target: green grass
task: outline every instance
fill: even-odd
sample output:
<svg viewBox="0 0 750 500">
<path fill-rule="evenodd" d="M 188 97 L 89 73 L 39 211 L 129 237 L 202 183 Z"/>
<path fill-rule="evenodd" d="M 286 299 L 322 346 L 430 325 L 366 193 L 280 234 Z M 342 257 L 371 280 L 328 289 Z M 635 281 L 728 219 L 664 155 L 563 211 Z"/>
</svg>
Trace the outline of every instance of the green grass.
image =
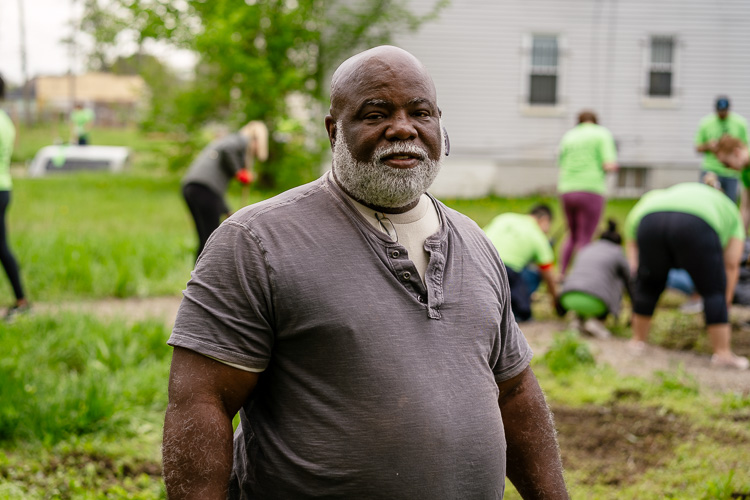
<svg viewBox="0 0 750 500">
<path fill-rule="evenodd" d="M 53 301 L 111 297 L 141 297 L 179 294 L 187 281 L 194 262 L 194 255 L 197 239 L 192 221 L 180 193 L 179 178 L 174 175 L 152 176 L 133 173 L 114 174 L 104 173 L 60 175 L 34 179 L 20 178 L 15 180 L 12 203 L 7 218 L 12 247 L 21 267 L 25 287 L 31 301 Z M 12 301 L 12 293 L 7 280 L 0 280 L 0 304 Z M 235 187 L 228 196 L 233 207 L 239 207 L 239 190 Z M 262 195 L 254 193 L 250 199 L 257 202 Z"/>
<path fill-rule="evenodd" d="M 0 499 L 53 498 L 68 499 L 119 498 L 164 498 L 163 488 L 159 475 L 159 446 L 163 413 L 166 406 L 166 388 L 171 350 L 165 343 L 169 333 L 163 322 L 148 321 L 129 324 L 119 320 L 103 321 L 88 315 L 67 313 L 50 316 L 34 315 L 20 318 L 14 323 L 0 329 L 0 343 L 3 353 L 0 363 L 0 450 Z"/>
</svg>

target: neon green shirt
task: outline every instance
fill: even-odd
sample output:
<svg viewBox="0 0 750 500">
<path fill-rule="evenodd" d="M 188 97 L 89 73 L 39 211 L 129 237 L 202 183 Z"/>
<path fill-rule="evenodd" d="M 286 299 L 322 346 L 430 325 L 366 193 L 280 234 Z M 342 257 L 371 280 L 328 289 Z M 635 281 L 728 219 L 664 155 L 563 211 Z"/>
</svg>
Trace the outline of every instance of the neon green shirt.
<svg viewBox="0 0 750 500">
<path fill-rule="evenodd" d="M 564 135 L 559 146 L 559 163 L 560 171 L 558 183 L 558 193 L 579 192 L 590 192 L 604 195 L 606 190 L 605 179 L 603 164 L 617 161 L 616 149 L 612 134 L 605 128 L 596 124 L 586 122 L 578 125 Z"/>
<path fill-rule="evenodd" d="M 744 144 L 748 144 L 748 140 L 747 121 L 740 115 L 730 112 L 725 120 L 720 120 L 716 113 L 704 117 L 701 121 L 695 139 L 696 146 L 707 143 L 712 140 L 717 140 L 726 134 L 740 139 Z M 712 152 L 705 152 L 702 167 L 705 170 L 714 172 L 721 176 L 738 178 L 741 173 L 723 165 Z"/>
<path fill-rule="evenodd" d="M 532 262 L 542 265 L 552 264 L 554 260 L 554 254 L 546 235 L 539 226 L 535 218 L 529 215 L 513 213 L 505 213 L 496 217 L 483 229 L 497 250 L 506 267 L 518 272 Z"/>
<path fill-rule="evenodd" d="M 74 109 L 71 113 L 71 122 L 73 122 L 75 134 L 79 136 L 87 135 L 89 131 L 88 126 L 94 119 L 94 114 L 92 110 L 87 108 L 80 109 Z"/>
<path fill-rule="evenodd" d="M 5 191 L 10 191 L 12 184 L 10 173 L 10 163 L 16 132 L 12 121 L 5 111 L 0 110 L 0 190 Z"/>
<path fill-rule="evenodd" d="M 724 194 L 720 191 L 704 184 L 695 182 L 688 182 L 675 185 L 666 189 L 650 191 L 639 200 L 627 216 L 624 229 L 626 238 L 632 240 L 636 239 L 637 229 L 643 217 L 651 213 L 660 212 L 679 212 L 694 215 L 701 218 L 715 230 L 720 239 L 722 247 L 726 247 L 731 238 L 744 240 L 745 236 L 744 226 L 737 206 Z"/>
</svg>

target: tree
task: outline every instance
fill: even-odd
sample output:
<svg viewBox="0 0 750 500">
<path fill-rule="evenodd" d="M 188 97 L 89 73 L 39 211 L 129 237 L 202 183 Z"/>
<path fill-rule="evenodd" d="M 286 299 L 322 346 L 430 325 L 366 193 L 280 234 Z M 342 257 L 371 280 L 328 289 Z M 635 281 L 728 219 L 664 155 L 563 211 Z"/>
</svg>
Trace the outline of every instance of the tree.
<svg viewBox="0 0 750 500">
<path fill-rule="evenodd" d="M 129 26 L 139 46 L 149 39 L 164 41 L 196 52 L 199 57 L 194 80 L 188 88 L 176 94 L 169 118 L 175 129 L 191 134 L 208 121 L 218 120 L 237 128 L 251 119 L 264 120 L 272 131 L 271 160 L 260 177 L 267 185 L 296 183 L 314 175 L 324 150 L 324 136 L 319 122 L 314 129 L 305 124 L 305 118 L 291 109 L 290 103 L 294 102 L 310 116 L 321 117 L 327 95 L 326 80 L 335 65 L 348 56 L 364 48 L 388 42 L 395 33 L 413 29 L 436 16 L 449 0 L 436 0 L 427 13 L 415 14 L 399 0 L 112 0 L 117 8 L 106 9 L 122 17 L 115 22 L 110 19 L 104 24 Z M 107 29 L 92 29 L 93 23 L 83 28 L 97 40 L 107 43 L 112 40 Z M 96 0 L 86 0 L 90 4 L 98 4 Z"/>
</svg>

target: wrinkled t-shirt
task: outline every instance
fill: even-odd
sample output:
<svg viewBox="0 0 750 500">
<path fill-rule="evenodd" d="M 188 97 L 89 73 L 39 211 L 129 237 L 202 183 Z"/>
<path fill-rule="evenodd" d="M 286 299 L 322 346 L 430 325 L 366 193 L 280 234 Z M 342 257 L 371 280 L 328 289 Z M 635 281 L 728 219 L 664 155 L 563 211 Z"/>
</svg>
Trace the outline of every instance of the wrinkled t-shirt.
<svg viewBox="0 0 750 500">
<path fill-rule="evenodd" d="M 474 222 L 433 199 L 441 220 L 440 230 L 424 242 L 430 258 L 423 284 L 405 248 L 369 224 L 334 183 L 330 175 L 237 212 L 213 233 L 188 283 L 169 344 L 262 372 L 253 394 L 240 411 L 241 422 L 235 435 L 235 456 L 229 498 L 387 498 L 392 499 L 503 498 L 506 463 L 506 445 L 496 383 L 518 375 L 528 366 L 532 353 L 512 315 L 506 272 L 493 246 Z"/>
</svg>

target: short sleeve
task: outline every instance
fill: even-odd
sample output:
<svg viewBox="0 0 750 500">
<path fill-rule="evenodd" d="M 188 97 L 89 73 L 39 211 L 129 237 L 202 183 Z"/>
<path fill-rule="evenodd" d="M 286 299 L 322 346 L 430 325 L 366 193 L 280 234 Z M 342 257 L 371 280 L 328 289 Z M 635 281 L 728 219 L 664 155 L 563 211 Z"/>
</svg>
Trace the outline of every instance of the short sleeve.
<svg viewBox="0 0 750 500">
<path fill-rule="evenodd" d="M 500 383 L 514 377 L 522 372 L 529 364 L 533 356 L 532 350 L 517 323 L 511 309 L 510 290 L 504 265 L 500 264 L 502 276 L 500 294 L 501 292 L 500 337 L 497 347 L 498 351 L 492 358 L 494 362 L 492 368 L 496 383 Z"/>
<path fill-rule="evenodd" d="M 748 144 L 748 138 L 747 123 L 744 119 L 740 123 L 739 139 L 746 145 Z"/>
<path fill-rule="evenodd" d="M 603 138 L 602 145 L 602 163 L 612 163 L 617 161 L 617 156 L 616 147 L 613 135 L 607 130 L 603 129 L 605 133 Z"/>
<path fill-rule="evenodd" d="M 535 244 L 536 248 L 535 257 L 535 262 L 539 265 L 543 265 L 552 264 L 554 261 L 554 252 L 547 237 L 541 229 L 538 229 L 535 233 Z"/>
<path fill-rule="evenodd" d="M 186 348 L 221 361 L 241 366 L 252 371 L 262 371 L 268 366 L 274 340 L 273 319 L 272 286 L 262 246 L 249 229 L 229 219 L 212 234 L 187 285 L 168 344 Z"/>
<path fill-rule="evenodd" d="M 696 146 L 701 145 L 707 142 L 707 140 L 705 130 L 706 129 L 705 124 L 702 120 L 697 131 L 695 138 L 695 144 Z"/>
</svg>

